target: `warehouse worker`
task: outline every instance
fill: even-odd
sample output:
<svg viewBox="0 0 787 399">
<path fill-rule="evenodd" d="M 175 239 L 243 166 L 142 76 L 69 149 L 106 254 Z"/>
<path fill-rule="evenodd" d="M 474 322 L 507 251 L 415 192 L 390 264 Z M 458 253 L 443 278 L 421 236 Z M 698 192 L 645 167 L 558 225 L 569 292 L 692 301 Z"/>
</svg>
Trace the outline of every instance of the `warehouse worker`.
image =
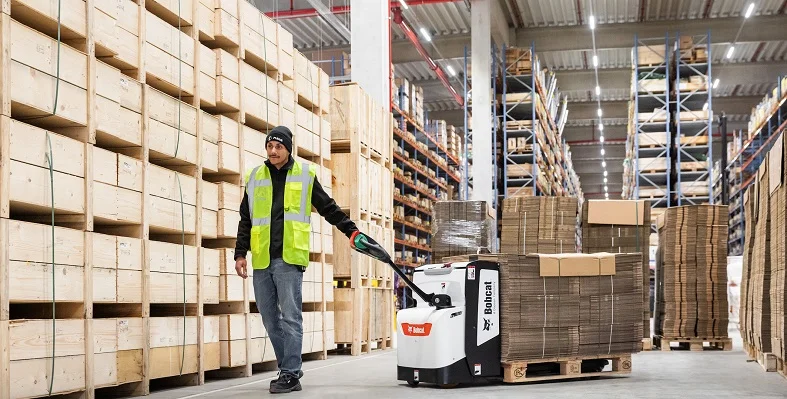
<svg viewBox="0 0 787 399">
<path fill-rule="evenodd" d="M 270 384 L 270 393 L 286 393 L 302 390 L 299 380 L 302 375 L 302 288 L 303 274 L 309 262 L 311 227 L 310 220 L 312 205 L 329 222 L 350 238 L 361 236 L 356 226 L 325 191 L 317 180 L 315 167 L 306 163 L 295 162 L 292 156 L 292 134 L 287 127 L 278 126 L 269 133 L 266 140 L 268 160 L 263 164 L 253 169 L 245 178 L 246 190 L 241 204 L 236 246 L 234 256 L 237 274 L 245 279 L 247 275 L 247 251 L 252 253 L 253 281 L 256 303 L 274 350 L 279 370 L 279 377 Z"/>
</svg>

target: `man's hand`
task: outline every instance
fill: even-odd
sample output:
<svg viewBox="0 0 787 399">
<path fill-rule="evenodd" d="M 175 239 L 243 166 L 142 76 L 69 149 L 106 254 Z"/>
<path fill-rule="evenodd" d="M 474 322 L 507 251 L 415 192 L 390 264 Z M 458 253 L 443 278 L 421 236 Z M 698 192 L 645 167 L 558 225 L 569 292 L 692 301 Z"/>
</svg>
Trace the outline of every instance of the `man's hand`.
<svg viewBox="0 0 787 399">
<path fill-rule="evenodd" d="M 236 261 L 235 270 L 236 268 L 236 273 L 241 277 L 245 279 L 248 277 L 247 272 L 247 262 L 245 258 L 243 257 L 239 257 Z"/>
</svg>

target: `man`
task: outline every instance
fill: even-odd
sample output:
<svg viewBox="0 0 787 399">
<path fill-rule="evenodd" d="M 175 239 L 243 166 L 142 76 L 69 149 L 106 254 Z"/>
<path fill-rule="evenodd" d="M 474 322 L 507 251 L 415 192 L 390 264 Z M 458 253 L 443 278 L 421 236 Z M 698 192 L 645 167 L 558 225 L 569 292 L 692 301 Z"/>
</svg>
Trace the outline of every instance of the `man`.
<svg viewBox="0 0 787 399">
<path fill-rule="evenodd" d="M 324 190 L 316 178 L 316 169 L 308 164 L 295 162 L 292 156 L 292 134 L 288 128 L 280 126 L 272 130 L 266 138 L 267 161 L 249 172 L 245 179 L 246 189 L 240 209 L 241 221 L 239 222 L 235 252 L 236 272 L 245 279 L 247 275 L 247 251 L 252 252 L 253 281 L 256 303 L 276 355 L 279 371 L 279 379 L 271 382 L 270 393 L 286 393 L 302 390 L 299 379 L 302 375 L 302 287 L 303 273 L 309 263 L 311 225 L 310 220 L 312 205 L 329 222 L 350 238 L 360 235 L 356 226 Z"/>
</svg>

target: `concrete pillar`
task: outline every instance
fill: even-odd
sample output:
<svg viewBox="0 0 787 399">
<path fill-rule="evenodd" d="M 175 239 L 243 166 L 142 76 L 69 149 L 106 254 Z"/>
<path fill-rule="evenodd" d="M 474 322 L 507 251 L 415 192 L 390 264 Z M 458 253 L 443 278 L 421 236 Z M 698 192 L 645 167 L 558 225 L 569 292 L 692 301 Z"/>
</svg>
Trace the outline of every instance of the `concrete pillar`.
<svg viewBox="0 0 787 399">
<path fill-rule="evenodd" d="M 382 106 L 390 106 L 390 94 L 389 90 L 390 82 L 389 74 L 390 68 L 390 7 L 387 1 L 351 0 L 351 42 L 352 80 L 360 85 L 363 90 Z"/>
<path fill-rule="evenodd" d="M 494 182 L 492 137 L 491 80 L 491 20 L 492 0 L 472 0 L 471 11 L 471 21 L 472 103 L 473 166 L 472 171 L 473 187 L 471 200 L 484 200 L 493 205 L 494 195 L 493 186 Z"/>
</svg>

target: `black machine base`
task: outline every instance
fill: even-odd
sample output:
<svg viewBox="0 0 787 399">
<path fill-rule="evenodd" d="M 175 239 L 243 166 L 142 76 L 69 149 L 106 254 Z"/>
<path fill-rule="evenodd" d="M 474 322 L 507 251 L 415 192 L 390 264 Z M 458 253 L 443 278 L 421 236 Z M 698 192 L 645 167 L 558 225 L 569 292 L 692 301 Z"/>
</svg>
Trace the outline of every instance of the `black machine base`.
<svg viewBox="0 0 787 399">
<path fill-rule="evenodd" d="M 497 380 L 494 378 L 473 376 L 468 368 L 466 359 L 462 359 L 448 366 L 434 369 L 414 368 L 397 366 L 397 379 L 401 381 L 405 381 L 414 386 L 413 382 L 418 383 L 436 384 L 442 386 L 452 386 L 458 384 L 472 384 L 487 383 Z M 417 380 L 416 377 L 416 369 L 417 371 Z"/>
</svg>

